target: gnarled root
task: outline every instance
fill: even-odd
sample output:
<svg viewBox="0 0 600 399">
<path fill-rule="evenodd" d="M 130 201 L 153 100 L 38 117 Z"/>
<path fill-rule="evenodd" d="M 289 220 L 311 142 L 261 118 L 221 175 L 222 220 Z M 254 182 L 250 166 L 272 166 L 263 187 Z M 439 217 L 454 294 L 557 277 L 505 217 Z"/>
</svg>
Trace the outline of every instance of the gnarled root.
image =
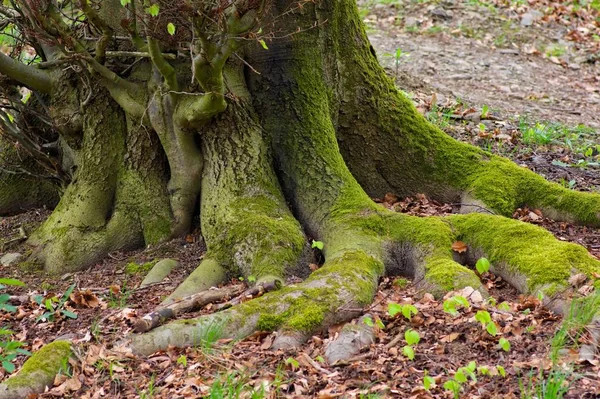
<svg viewBox="0 0 600 399">
<path fill-rule="evenodd" d="M 251 64 L 263 74 L 251 78 L 251 89 L 267 136 L 273 140 L 273 152 L 282 188 L 298 219 L 307 232 L 324 243 L 325 264 L 302 283 L 290 286 L 218 313 L 191 320 L 170 323 L 146 334 L 129 337 L 132 351 L 146 355 L 170 345 L 184 346 L 197 344 L 210 328 L 218 328 L 223 337 L 240 338 L 259 330 L 279 331 L 273 346 L 280 348 L 300 345 L 306 338 L 332 324 L 350 320 L 361 313 L 361 308 L 371 302 L 383 271 L 411 276 L 425 289 L 439 296 L 448 291 L 470 286 L 485 292 L 478 277 L 469 267 L 456 262 L 451 246 L 459 238 L 469 245 L 473 260 L 483 254 L 493 261 L 493 269 L 526 293 L 542 291 L 549 295 L 567 295 L 565 282 L 571 274 L 583 272 L 588 275 L 600 269 L 600 263 L 576 245 L 558 242 L 540 228 L 500 217 L 475 214 L 436 218 L 420 218 L 392 213 L 374 204 L 349 171 L 341 155 L 336 138 L 352 141 L 353 152 L 343 154 L 362 185 L 375 192 L 384 188 L 402 193 L 430 192 L 440 199 L 456 198 L 475 184 L 474 177 L 496 159 L 472 147 L 458 143 L 425 123 L 408 102 L 399 100 L 395 88 L 382 84 L 378 93 L 353 81 L 354 86 L 342 88 L 341 100 L 347 105 L 354 98 L 371 116 L 367 118 L 357 110 L 337 113 L 337 103 L 330 98 L 326 77 L 319 74 L 325 58 L 322 51 L 330 35 L 322 35 L 315 28 L 295 37 L 295 46 L 288 46 L 282 41 L 274 42 L 268 53 L 252 54 Z M 204 151 L 207 161 L 216 153 L 228 153 L 207 169 L 202 204 L 203 229 L 208 238 L 210 255 L 217 257 L 224 252 L 212 249 L 209 243 L 230 243 L 224 263 L 243 247 L 244 240 L 255 239 L 253 231 L 242 230 L 244 235 L 234 234 L 236 223 L 253 214 L 260 215 L 265 208 L 254 204 L 257 196 L 248 195 L 240 175 L 221 165 L 228 159 L 240 159 L 234 143 L 248 140 L 235 134 L 215 140 L 206 136 Z M 324 24 L 326 29 L 344 27 L 344 20 L 357 21 L 353 2 L 341 1 L 320 5 L 325 8 L 331 7 L 340 24 Z M 377 119 L 391 121 L 382 140 L 368 140 L 380 126 Z M 340 76 L 347 80 L 364 63 L 364 56 L 359 63 L 345 68 Z M 228 205 L 229 212 L 221 212 L 210 190 Z M 358 144 L 359 130 L 369 123 L 373 125 Z M 350 48 L 353 57 L 369 49 L 365 38 L 362 49 Z M 352 37 L 364 37 L 357 25 L 349 27 Z M 265 261 L 278 258 L 277 252 L 263 254 Z M 368 182 L 374 169 L 378 172 L 375 184 Z M 239 263 L 242 273 L 254 270 Z M 263 191 L 262 179 L 252 182 Z M 256 157 L 245 157 L 253 168 Z M 250 264 L 259 252 L 251 252 Z M 261 191 L 262 198 L 275 198 Z M 469 173 L 469 165 L 480 165 Z M 228 113 L 222 118 L 231 118 L 237 114 Z M 267 221 L 273 214 L 261 214 Z M 456 152 L 446 151 L 441 143 Z M 548 258 L 542 247 L 549 248 Z M 373 70 L 378 70 L 373 58 Z M 367 97 L 371 102 L 361 103 Z"/>
</svg>

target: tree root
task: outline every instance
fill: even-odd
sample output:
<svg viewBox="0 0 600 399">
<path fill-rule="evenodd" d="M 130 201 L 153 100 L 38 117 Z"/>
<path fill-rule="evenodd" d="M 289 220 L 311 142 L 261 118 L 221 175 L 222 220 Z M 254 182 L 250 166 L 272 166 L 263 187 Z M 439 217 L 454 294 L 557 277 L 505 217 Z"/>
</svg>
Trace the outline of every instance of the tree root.
<svg viewBox="0 0 600 399">
<path fill-rule="evenodd" d="M 344 326 L 337 337 L 329 343 L 325 350 L 325 358 L 328 364 L 334 365 L 338 361 L 350 359 L 361 351 L 365 347 L 375 342 L 375 331 L 374 326 L 367 324 L 366 320 L 372 316 L 366 314 L 357 320 L 356 324 L 349 323 Z"/>
<path fill-rule="evenodd" d="M 55 341 L 46 345 L 36 352 L 26 361 L 21 369 L 16 375 L 12 376 L 0 384 L 0 399 L 22 399 L 28 397 L 33 394 L 39 394 L 43 393 L 46 387 L 51 387 L 57 374 L 61 372 L 62 368 L 66 366 L 71 353 L 71 344 L 66 341 Z"/>
</svg>

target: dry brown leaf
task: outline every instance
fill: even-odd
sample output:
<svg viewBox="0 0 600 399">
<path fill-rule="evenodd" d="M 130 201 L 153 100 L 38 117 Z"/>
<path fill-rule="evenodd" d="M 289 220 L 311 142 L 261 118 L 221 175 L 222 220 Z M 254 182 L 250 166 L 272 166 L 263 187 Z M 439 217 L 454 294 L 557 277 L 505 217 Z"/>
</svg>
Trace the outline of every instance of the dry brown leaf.
<svg viewBox="0 0 600 399">
<path fill-rule="evenodd" d="M 70 296 L 71 301 L 73 301 L 77 306 L 87 308 L 95 308 L 99 306 L 100 302 L 96 295 L 89 290 L 84 291 L 77 291 L 73 292 Z"/>
<path fill-rule="evenodd" d="M 440 341 L 443 342 L 449 343 L 454 341 L 459 338 L 461 334 L 459 333 L 450 333 L 452 334 L 445 335 L 441 337 L 440 336 Z"/>
</svg>

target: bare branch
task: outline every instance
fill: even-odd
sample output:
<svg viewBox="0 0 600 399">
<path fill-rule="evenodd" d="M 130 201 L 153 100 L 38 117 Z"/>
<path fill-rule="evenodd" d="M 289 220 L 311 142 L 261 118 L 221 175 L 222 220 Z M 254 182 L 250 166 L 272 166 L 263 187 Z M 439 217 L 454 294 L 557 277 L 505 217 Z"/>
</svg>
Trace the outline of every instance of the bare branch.
<svg viewBox="0 0 600 399">
<path fill-rule="evenodd" d="M 52 89 L 53 83 L 50 75 L 46 72 L 36 68 L 28 66 L 9 57 L 1 52 L 0 53 L 0 73 L 13 79 L 34 90 L 46 93 L 50 93 Z"/>
<path fill-rule="evenodd" d="M 79 2 L 82 10 L 91 23 L 102 30 L 103 34 L 101 38 L 96 45 L 96 60 L 100 63 L 104 65 L 106 48 L 113 37 L 114 33 L 113 29 L 106 23 L 102 20 L 89 4 L 87 0 L 80 0 Z"/>
<path fill-rule="evenodd" d="M 154 65 L 165 80 L 165 82 L 170 90 L 177 91 L 178 87 L 177 78 L 175 70 L 168 62 L 163 56 L 160 50 L 158 41 L 149 36 L 147 38 L 148 48 L 152 61 Z"/>
</svg>

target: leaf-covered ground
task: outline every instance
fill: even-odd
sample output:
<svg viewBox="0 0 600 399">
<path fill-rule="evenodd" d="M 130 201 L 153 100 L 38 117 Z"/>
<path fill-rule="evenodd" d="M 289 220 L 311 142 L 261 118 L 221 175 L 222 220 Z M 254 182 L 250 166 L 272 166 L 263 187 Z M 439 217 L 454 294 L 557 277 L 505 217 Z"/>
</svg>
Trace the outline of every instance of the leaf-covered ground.
<svg viewBox="0 0 600 399">
<path fill-rule="evenodd" d="M 159 353 L 140 360 L 115 351 L 112 345 L 129 332 L 135 319 L 152 310 L 199 263 L 205 247 L 197 230 L 185 238 L 135 252 L 114 254 L 85 272 L 50 278 L 11 267 L 0 267 L 0 277 L 21 279 L 27 286 L 6 288 L 16 312 L 0 312 L 0 324 L 15 333 L 2 339 L 24 342 L 22 349 L 33 351 L 62 335 L 72 338 L 81 348 L 50 391 L 40 397 L 109 398 L 359 397 L 452 398 L 454 387 L 461 398 L 517 398 L 546 397 L 537 392 L 538 387 L 565 387 L 568 398 L 591 398 L 600 396 L 600 359 L 598 355 L 582 356 L 577 348 L 589 341 L 589 332 L 576 320 L 566 321 L 540 306 L 538 298 L 521 297 L 501 279 L 485 272 L 482 278 L 494 300 L 484 300 L 475 292 L 456 292 L 439 301 L 415 288 L 413 283 L 393 276 L 382 281 L 375 302 L 364 310 L 376 331 L 375 342 L 347 363 L 331 366 L 321 361 L 328 342 L 338 334 L 340 326 L 314 336 L 300 351 L 271 351 L 272 334 L 259 333 L 241 342 L 220 341 L 217 328 L 209 333 L 200 347 Z M 556 182 L 579 190 L 600 191 L 599 149 L 600 82 L 598 66 L 599 36 L 598 13 L 593 1 L 588 4 L 544 1 L 514 2 L 497 1 L 411 2 L 373 0 L 362 3 L 362 12 L 381 60 L 397 79 L 399 85 L 429 119 L 455 137 L 506 156 Z M 560 239 L 582 244 L 595 256 L 600 258 L 600 230 L 551 221 L 536 209 L 520 209 L 513 217 L 548 228 Z M 0 220 L 0 256 L 16 249 L 17 243 L 48 215 L 48 210 L 39 210 Z M 440 204 L 425 197 L 397 198 L 391 193 L 376 201 L 387 208 L 424 217 L 452 213 L 455 205 Z M 181 263 L 164 282 L 143 289 L 138 288 L 148 268 L 161 258 L 174 258 Z M 583 296 L 590 293 L 593 280 L 571 281 Z M 184 317 L 215 311 L 216 305 L 210 305 Z M 17 369 L 27 357 L 19 354 L 13 362 Z M 417 332 L 419 343 L 407 344 Z M 73 284 L 73 294 L 60 300 Z M 9 374 L 0 368 L 0 380 Z M 4 347 L 1 358 L 10 352 Z"/>
</svg>

